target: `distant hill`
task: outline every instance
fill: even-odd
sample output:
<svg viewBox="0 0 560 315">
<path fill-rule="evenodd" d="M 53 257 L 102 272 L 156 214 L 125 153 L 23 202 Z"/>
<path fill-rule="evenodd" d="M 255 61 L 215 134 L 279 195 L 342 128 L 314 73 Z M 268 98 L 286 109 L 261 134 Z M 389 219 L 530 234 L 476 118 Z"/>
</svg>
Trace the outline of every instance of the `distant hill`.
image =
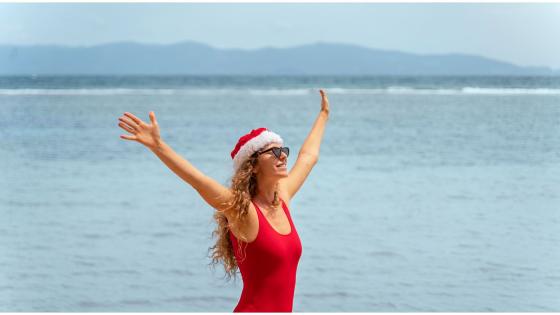
<svg viewBox="0 0 560 315">
<path fill-rule="evenodd" d="M 84 47 L 45 45 L 30 46 L 0 45 L 0 75 L 14 74 L 59 75 L 75 74 L 92 75 L 97 74 L 136 75 L 169 75 L 173 74 L 196 75 L 210 75 L 214 74 L 227 75 L 243 74 L 248 75 L 560 75 L 560 71 L 544 67 L 522 67 L 510 63 L 474 55 L 458 54 L 438 54 L 424 55 L 395 51 L 372 49 L 356 45 L 318 42 L 312 44 L 283 48 L 274 48 L 270 47 L 252 50 L 234 49 L 218 49 L 201 43 L 190 41 L 184 41 L 175 44 L 161 45 L 130 42 L 120 42 Z"/>
</svg>

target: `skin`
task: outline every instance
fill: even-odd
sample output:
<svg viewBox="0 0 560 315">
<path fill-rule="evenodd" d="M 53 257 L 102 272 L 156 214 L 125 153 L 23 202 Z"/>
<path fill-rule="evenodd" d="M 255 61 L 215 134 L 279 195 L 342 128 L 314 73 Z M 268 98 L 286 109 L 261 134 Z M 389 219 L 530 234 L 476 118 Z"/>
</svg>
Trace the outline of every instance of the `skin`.
<svg viewBox="0 0 560 315">
<path fill-rule="evenodd" d="M 274 198 L 274 192 L 280 179 L 288 177 L 287 164 L 288 158 L 284 152 L 281 153 L 280 159 L 275 156 L 272 151 L 271 151 L 258 155 L 258 161 L 253 171 L 256 175 L 257 179 L 257 192 L 253 199 L 264 205 L 268 205 Z M 271 143 L 260 150 L 262 151 L 274 147 L 280 147 L 280 143 Z M 277 165 L 285 162 L 286 166 L 285 168 L 278 168 Z"/>
<path fill-rule="evenodd" d="M 257 193 L 254 200 L 267 215 L 272 212 L 269 207 L 274 197 L 274 191 L 278 188 L 279 195 L 289 208 L 289 203 L 299 189 L 318 160 L 320 144 L 329 115 L 329 102 L 325 91 L 321 89 L 321 108 L 312 128 L 299 151 L 298 155 L 293 167 L 289 172 L 285 169 L 279 169 L 275 167 L 279 162 L 287 162 L 287 158 L 283 152 L 279 160 L 270 152 L 259 155 L 255 171 L 257 178 Z M 120 139 L 139 142 L 153 152 L 170 170 L 194 188 L 211 207 L 220 211 L 224 209 L 223 205 L 233 198 L 231 191 L 215 180 L 200 171 L 187 160 L 178 154 L 161 138 L 159 125 L 154 112 L 152 110 L 149 114 L 150 123 L 146 123 L 130 112 L 125 112 L 119 119 L 118 126 L 130 134 L 120 135 Z M 258 232 L 258 218 L 254 208 L 251 203 L 250 210 L 250 235 L 255 235 L 255 225 Z M 284 226 L 289 225 L 286 217 L 277 223 L 272 215 L 270 224 L 278 223 Z M 267 149 L 273 146 L 280 146 L 276 143 L 271 143 L 261 150 Z M 282 228 L 275 229 L 278 231 L 286 229 Z M 233 231 L 237 237 L 237 232 Z"/>
</svg>

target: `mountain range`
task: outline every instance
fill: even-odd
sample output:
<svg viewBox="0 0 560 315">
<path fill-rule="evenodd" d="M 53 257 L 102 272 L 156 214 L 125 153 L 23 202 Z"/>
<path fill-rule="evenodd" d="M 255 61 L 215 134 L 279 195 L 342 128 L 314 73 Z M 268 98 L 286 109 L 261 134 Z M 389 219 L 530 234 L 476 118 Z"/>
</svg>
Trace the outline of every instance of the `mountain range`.
<svg viewBox="0 0 560 315">
<path fill-rule="evenodd" d="M 132 42 L 118 42 L 89 46 L 31 45 L 0 45 L 0 75 L 560 75 L 560 71 L 546 67 L 527 67 L 481 56 L 457 53 L 443 54 L 417 54 L 391 50 L 374 49 L 352 44 L 348 44 L 321 42 L 284 48 L 266 47 L 252 50 L 240 49 L 221 49 L 212 47 L 203 43 L 191 41 L 183 41 L 172 44 L 151 44 Z"/>
</svg>

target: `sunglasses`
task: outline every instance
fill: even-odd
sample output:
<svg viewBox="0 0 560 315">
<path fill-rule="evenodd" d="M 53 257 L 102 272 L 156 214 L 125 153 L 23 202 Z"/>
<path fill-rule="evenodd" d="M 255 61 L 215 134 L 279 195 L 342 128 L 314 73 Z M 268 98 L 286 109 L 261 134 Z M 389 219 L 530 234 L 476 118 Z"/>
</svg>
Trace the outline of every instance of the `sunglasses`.
<svg viewBox="0 0 560 315">
<path fill-rule="evenodd" d="M 269 151 L 272 151 L 275 156 L 279 159 L 280 159 L 282 151 L 283 152 L 285 153 L 288 158 L 289 154 L 289 148 L 287 147 L 273 147 L 266 150 L 258 152 L 256 152 L 252 155 L 255 156 L 255 157 L 261 154 L 265 153 Z"/>
</svg>

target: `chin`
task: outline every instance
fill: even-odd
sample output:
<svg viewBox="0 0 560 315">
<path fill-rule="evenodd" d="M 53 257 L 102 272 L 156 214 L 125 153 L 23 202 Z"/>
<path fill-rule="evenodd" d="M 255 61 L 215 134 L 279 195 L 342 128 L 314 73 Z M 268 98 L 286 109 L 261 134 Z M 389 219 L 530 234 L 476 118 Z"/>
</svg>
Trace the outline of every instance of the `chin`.
<svg viewBox="0 0 560 315">
<path fill-rule="evenodd" d="M 276 177 L 283 178 L 288 177 L 288 173 L 287 171 L 283 171 L 281 172 L 277 172 L 273 175 Z"/>
</svg>

